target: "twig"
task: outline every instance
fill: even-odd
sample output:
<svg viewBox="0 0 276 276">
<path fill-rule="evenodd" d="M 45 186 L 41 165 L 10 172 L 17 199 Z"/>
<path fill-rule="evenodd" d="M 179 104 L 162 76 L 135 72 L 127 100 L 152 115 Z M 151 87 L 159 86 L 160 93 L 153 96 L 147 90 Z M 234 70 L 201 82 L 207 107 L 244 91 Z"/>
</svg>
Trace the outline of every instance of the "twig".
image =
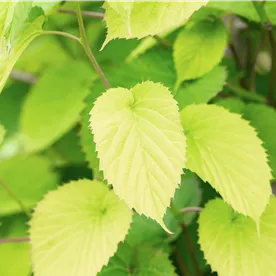
<svg viewBox="0 0 276 276">
<path fill-rule="evenodd" d="M 201 272 L 197 260 L 194 245 L 191 238 L 189 233 L 185 225 L 182 221 L 181 218 L 182 218 L 182 214 L 179 212 L 177 208 L 173 202 L 171 202 L 171 210 L 175 218 L 178 222 L 184 236 L 186 243 L 187 248 L 191 257 L 192 262 L 197 276 L 201 276 Z"/>
<path fill-rule="evenodd" d="M 30 213 L 23 203 L 13 192 L 2 180 L 0 180 L 0 184 L 6 191 L 18 204 L 23 212 L 29 217 L 31 216 Z"/>
<path fill-rule="evenodd" d="M 104 18 L 104 16 L 105 14 L 100 12 L 84 11 L 82 11 L 82 15 L 87 17 L 98 18 Z M 62 9 L 58 9 L 59 14 L 60 13 L 67 14 L 72 14 L 77 15 L 77 12 L 73 10 Z"/>
<path fill-rule="evenodd" d="M 14 69 L 13 69 L 10 74 L 10 78 L 15 79 L 13 80 L 18 80 L 29 84 L 33 84 L 36 83 L 37 80 L 36 77 L 29 73 L 21 71 Z"/>
<path fill-rule="evenodd" d="M 200 212 L 204 209 L 200 207 L 187 207 L 182 209 L 181 208 L 180 213 L 185 213 L 196 212 Z"/>
<path fill-rule="evenodd" d="M 239 56 L 233 43 L 232 43 L 228 45 L 230 46 L 229 47 L 231 51 L 233 56 L 236 63 L 237 69 L 241 69 L 242 67 L 241 60 L 240 62 Z"/>
<path fill-rule="evenodd" d="M 263 31 L 261 34 L 260 40 L 257 47 L 256 52 L 253 59 L 253 63 L 251 69 L 249 80 L 249 90 L 252 90 L 250 91 L 255 92 L 256 78 L 256 65 L 258 58 L 259 52 L 260 52 L 265 41 L 265 34 Z"/>
<path fill-rule="evenodd" d="M 30 240 L 30 238 L 28 237 L 15 237 L 17 238 L 12 238 L 0 239 L 0 244 L 11 243 L 16 243 L 25 242 L 29 242 Z"/>
<path fill-rule="evenodd" d="M 76 41 L 81 44 L 81 39 L 71 34 L 65 32 L 57 31 L 43 31 L 41 34 L 49 35 L 48 34 L 58 35 L 62 36 L 67 37 Z"/>
<path fill-rule="evenodd" d="M 155 35 L 153 36 L 156 40 L 157 41 L 165 47 L 169 49 L 173 48 L 172 47 L 172 44 L 166 39 L 159 37 L 161 36 Z"/>
<path fill-rule="evenodd" d="M 84 26 L 80 4 L 81 3 L 77 2 L 77 14 L 79 27 L 81 39 L 81 43 L 89 59 L 93 65 L 95 69 L 102 81 L 105 87 L 108 89 L 111 87 L 109 83 L 99 65 L 95 57 L 90 48 L 87 40 Z"/>
<path fill-rule="evenodd" d="M 196 275 L 200 276 L 201 275 L 201 271 L 197 261 L 196 254 L 191 237 L 187 229 L 185 224 L 183 223 L 181 223 L 180 226 L 182 230 L 184 237 L 185 238 L 187 247 L 190 253 L 190 256 L 195 269 Z"/>
<path fill-rule="evenodd" d="M 177 247 L 175 247 L 174 250 L 174 252 L 178 266 L 180 270 L 182 276 L 190 276 L 191 274 L 188 268 L 183 261 L 182 257 Z"/>
<path fill-rule="evenodd" d="M 262 25 L 265 31 L 267 31 L 271 48 L 272 61 L 272 65 L 270 75 L 269 85 L 268 94 L 267 101 L 268 99 L 268 104 L 273 105 L 274 105 L 274 91 L 275 87 L 276 71 L 276 41 L 273 33 L 272 24 L 265 10 L 263 5 L 258 1 L 251 1 L 261 20 Z"/>
<path fill-rule="evenodd" d="M 271 47 L 272 66 L 271 69 L 269 82 L 268 99 L 268 104 L 273 105 L 274 105 L 274 94 L 276 79 L 276 42 L 272 29 L 268 31 L 269 39 Z"/>
</svg>

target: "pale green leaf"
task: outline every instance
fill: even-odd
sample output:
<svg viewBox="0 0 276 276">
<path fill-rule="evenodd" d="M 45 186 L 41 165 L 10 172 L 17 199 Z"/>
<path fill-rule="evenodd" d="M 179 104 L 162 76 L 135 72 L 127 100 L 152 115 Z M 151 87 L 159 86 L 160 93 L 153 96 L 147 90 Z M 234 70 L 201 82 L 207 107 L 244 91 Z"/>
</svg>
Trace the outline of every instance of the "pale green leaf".
<svg viewBox="0 0 276 276">
<path fill-rule="evenodd" d="M 269 200 L 271 192 L 270 181 L 271 177 L 271 172 L 267 162 L 267 155 L 262 145 L 262 141 L 258 138 L 255 129 L 250 126 L 248 122 L 242 119 L 240 115 L 231 113 L 224 108 L 214 105 L 208 105 L 203 104 L 186 106 L 181 112 L 181 120 L 187 139 L 187 168 L 196 173 L 205 181 L 209 182 L 235 210 L 251 217 L 257 222 Z"/>
<path fill-rule="evenodd" d="M 260 233 L 258 233 L 254 221 L 250 218 L 237 213 L 227 204 L 221 199 L 216 199 L 209 202 L 200 215 L 199 222 L 199 242 L 202 249 L 207 260 L 210 264 L 213 270 L 217 271 L 220 276 L 246 276 L 244 275 L 257 276 L 263 275 L 270 276 L 276 275 L 276 264 L 275 259 L 276 249 L 275 245 L 276 229 L 276 200 L 274 196 L 271 196 L 270 201 L 260 219 Z"/>
<path fill-rule="evenodd" d="M 6 132 L 4 127 L 1 125 L 0 126 L 0 146 L 2 142 L 3 142 L 4 138 Z"/>
<path fill-rule="evenodd" d="M 244 107 L 243 113 L 243 117 L 248 120 L 249 120 L 251 125 L 257 130 L 259 138 L 264 142 L 264 148 L 267 150 L 268 154 L 269 163 L 272 170 L 274 178 L 276 178 L 276 113 L 274 109 L 270 107 L 264 105 L 256 104 L 249 104 Z"/>
<path fill-rule="evenodd" d="M 20 37 L 21 33 L 24 29 L 26 27 L 26 23 L 29 23 L 28 17 L 29 17 L 32 7 L 32 1 L 18 1 L 14 8 L 13 18 L 12 19 L 10 27 L 10 30 L 6 35 L 8 41 L 9 39 L 11 44 L 16 43 L 17 38 Z"/>
<path fill-rule="evenodd" d="M 32 208 L 44 195 L 47 191 L 56 187 L 58 183 L 58 179 L 56 173 L 54 173 L 50 163 L 46 158 L 37 156 L 31 156 L 27 157 L 17 157 L 1 161 L 0 166 L 0 179 L 15 195 L 28 208 Z M 18 204 L 7 192 L 1 185 L 0 188 L 0 214 L 5 215 L 22 211 Z"/>
<path fill-rule="evenodd" d="M 26 141 L 28 151 L 37 151 L 47 147 L 60 138 L 64 134 L 79 120 L 80 113 L 84 106 L 84 99 L 89 91 L 89 87 L 93 81 L 94 74 L 89 66 L 79 61 L 69 61 L 47 69 L 37 83 L 32 89 L 27 98 L 22 110 L 21 121 L 21 128 Z"/>
<path fill-rule="evenodd" d="M 137 85 L 129 90 L 124 88 L 114 88 L 110 89 L 97 99 L 91 112 L 91 125 L 100 163 L 100 167 L 109 183 L 113 185 L 115 191 L 121 199 L 125 200 L 128 206 L 135 209 L 140 214 L 144 214 L 162 224 L 162 218 L 181 179 L 182 169 L 185 165 L 185 139 L 180 122 L 177 104 L 167 88 L 160 84 L 148 81 Z"/>
<path fill-rule="evenodd" d="M 42 26 L 45 20 L 44 16 L 31 9 L 31 2 L 17 2 L 13 8 L 13 17 L 11 20 L 11 14 L 9 17 L 9 24 L 4 27 L 7 33 L 7 28 L 11 28 L 7 35 L 5 35 L 1 38 L 0 45 L 0 92 L 1 92 L 6 82 L 13 67 L 20 56 L 30 43 L 35 38 L 42 32 Z M 1 17 L 0 20 L 1 23 Z"/>
<path fill-rule="evenodd" d="M 112 18 L 112 13 L 111 13 L 111 17 L 113 20 L 115 19 L 116 24 L 118 24 L 118 26 L 116 26 L 116 29 L 121 28 L 127 30 L 128 35 L 132 35 L 131 24 L 131 17 L 132 11 L 135 6 L 135 2 L 133 0 L 126 2 L 124 2 L 106 1 L 103 7 L 106 9 L 105 17 L 105 19 L 108 25 L 108 20 L 110 15 L 106 14 L 106 13 L 113 12 L 117 16 L 114 18 Z M 109 28 L 112 26 L 108 26 Z"/>
<path fill-rule="evenodd" d="M 0 48 L 1 50 L 4 45 L 3 45 L 5 42 L 4 38 L 5 34 L 11 23 L 13 18 L 14 9 L 17 3 L 11 1 L 7 1 L 5 2 L 0 2 Z"/>
<path fill-rule="evenodd" d="M 111 258 L 109 263 L 107 267 L 104 267 L 102 271 L 97 276 L 176 276 L 175 269 L 170 260 L 168 254 L 157 249 L 146 246 L 140 246 L 136 248 L 132 248 L 125 244 L 120 244 L 117 252 L 114 257 Z"/>
<path fill-rule="evenodd" d="M 168 31 L 173 28 L 181 25 L 197 10 L 209 1 L 199 1 L 194 3 L 186 1 L 180 2 L 163 2 L 153 1 L 143 2 L 137 1 L 121 2 L 105 1 L 104 7 L 106 10 L 104 19 L 107 26 L 107 36 L 105 41 L 103 47 L 111 40 L 117 38 L 124 38 L 128 39 L 132 38 L 136 38 L 140 39 L 149 35 L 154 35 Z M 143 23 L 141 25 L 141 19 L 143 19 Z"/>
<path fill-rule="evenodd" d="M 156 49 L 150 50 L 145 54 L 136 59 L 131 62 L 120 65 L 115 71 L 113 67 L 110 69 L 105 71 L 105 74 L 111 85 L 111 87 L 121 87 L 130 88 L 134 86 L 139 82 L 150 80 L 156 82 L 160 81 L 166 86 L 173 90 L 175 79 L 175 74 L 173 62 L 171 54 L 167 49 Z M 94 85 L 85 101 L 86 105 L 82 113 L 80 137 L 81 141 L 81 145 L 91 168 L 96 176 L 102 178 L 102 172 L 99 171 L 99 161 L 97 157 L 93 135 L 90 129 L 89 122 L 90 117 L 89 113 L 94 105 L 96 98 L 100 96 L 106 89 L 102 84 L 101 80 L 97 80 Z"/>
<path fill-rule="evenodd" d="M 30 246 L 28 242 L 18 242 L 16 243 L 11 243 L 1 244 L 0 247 L 1 264 L 0 267 L 0 275 L 7 276 L 29 276 L 31 271 L 30 250 Z M 0 238 L 8 238 L 27 237 L 27 222 L 26 218 L 22 215 L 16 215 L 16 216 L 0 218 Z"/>
<path fill-rule="evenodd" d="M 113 191 L 108 189 L 104 184 L 95 180 L 93 181 L 84 179 L 77 181 L 73 181 L 48 194 L 37 206 L 30 224 L 31 251 L 34 274 L 38 276 L 61 275 L 71 276 L 76 275 L 83 276 L 85 275 L 94 276 L 107 264 L 109 259 L 117 250 L 118 243 L 124 240 L 130 225 L 132 213 L 127 207 L 123 201 L 120 201 Z"/>
<path fill-rule="evenodd" d="M 221 91 L 225 83 L 227 75 L 225 68 L 221 66 L 217 66 L 211 71 L 202 77 L 195 81 L 190 83 L 184 84 L 184 87 L 179 89 L 178 92 L 175 96 L 175 98 L 178 102 L 180 110 L 186 106 L 190 104 L 195 104 L 206 103 L 216 96 L 217 93 Z"/>
<path fill-rule="evenodd" d="M 197 21 L 191 21 L 178 35 L 173 48 L 173 53 L 177 75 L 177 80 L 176 87 L 178 87 L 182 81 L 200 77 L 209 72 L 220 62 L 224 54 L 227 44 L 227 32 L 223 23 L 220 19 L 214 18 L 212 19 Z"/>
<path fill-rule="evenodd" d="M 230 99 L 225 99 L 217 101 L 216 104 L 224 107 L 232 112 L 238 113 L 242 114 L 245 119 L 249 120 L 251 125 L 256 129 L 259 137 L 264 143 L 264 148 L 267 150 L 269 163 L 270 167 L 271 167 L 274 178 L 276 177 L 276 154 L 275 137 L 276 133 L 274 133 L 276 128 L 276 114 L 274 109 L 270 107 L 264 105 L 258 104 L 251 104 L 245 105 L 245 103 L 238 99 L 232 98 L 228 98 Z"/>
</svg>

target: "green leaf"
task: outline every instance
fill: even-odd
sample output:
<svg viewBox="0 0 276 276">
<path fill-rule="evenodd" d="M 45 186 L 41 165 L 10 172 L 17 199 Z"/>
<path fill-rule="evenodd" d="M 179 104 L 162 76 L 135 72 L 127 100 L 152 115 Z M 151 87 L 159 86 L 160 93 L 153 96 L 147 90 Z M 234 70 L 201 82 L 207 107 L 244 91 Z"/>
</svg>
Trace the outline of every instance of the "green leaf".
<svg viewBox="0 0 276 276">
<path fill-rule="evenodd" d="M 29 253 L 30 247 L 29 243 L 25 242 L 20 242 L 16 243 L 11 243 L 1 244 L 0 249 L 1 262 L 0 271 L 0 275 L 11 276 L 29 276 L 31 271 L 30 252 Z M 4 217 L 0 219 L 0 238 L 10 238 L 23 237 L 27 236 L 27 222 L 25 217 L 21 215 L 9 217 Z"/>
<path fill-rule="evenodd" d="M 275 258 L 276 251 L 275 246 L 276 227 L 275 223 L 276 217 L 276 200 L 274 196 L 271 196 L 270 201 L 260 219 L 260 233 L 258 234 L 254 221 L 250 218 L 237 213 L 221 199 L 216 199 L 209 202 L 200 215 L 199 222 L 199 242 L 202 249 L 207 260 L 210 264 L 213 270 L 217 271 L 219 275 L 229 275 L 242 276 L 247 275 L 256 276 L 263 275 L 272 276 L 276 274 L 276 267 Z M 216 229 L 214 232 L 214 226 Z"/>
<path fill-rule="evenodd" d="M 6 130 L 6 134 L 7 138 L 15 135 L 19 130 L 19 121 L 22 104 L 23 103 L 28 92 L 29 87 L 30 86 L 22 83 L 17 82 L 12 84 L 8 87 L 4 88 L 3 92 L 0 96 L 0 123 L 4 126 Z"/>
<path fill-rule="evenodd" d="M 138 46 L 131 52 L 127 58 L 128 63 L 129 62 L 135 59 L 146 52 L 147 51 L 152 48 L 156 45 L 158 44 L 158 40 L 155 37 L 149 36 L 143 39 L 142 39 Z M 165 32 L 166 33 L 159 34 L 159 37 L 164 39 L 164 38 L 177 29 L 177 27 L 175 27 L 171 29 Z"/>
<path fill-rule="evenodd" d="M 119 198 L 124 200 L 130 208 L 134 208 L 139 214 L 143 214 L 154 219 L 164 227 L 162 218 L 181 179 L 182 169 L 185 165 L 185 139 L 180 122 L 177 104 L 167 88 L 160 84 L 148 81 L 137 85 L 129 90 L 124 88 L 114 88 L 110 89 L 97 99 L 91 113 L 91 125 L 100 163 L 100 167 L 109 183 L 113 185 L 114 189 Z"/>
<path fill-rule="evenodd" d="M 173 211 L 179 211 L 185 207 L 189 207 L 200 206 L 202 194 L 200 189 L 198 177 L 189 171 L 185 171 L 185 174 L 181 178 L 181 183 L 180 187 L 176 191 L 173 199 L 172 200 L 173 208 L 177 209 Z M 171 208 L 168 208 L 165 216 L 164 221 L 167 226 L 171 230 L 175 233 L 180 232 L 179 222 L 185 223 L 185 225 L 189 225 L 193 220 L 197 214 L 194 212 L 182 214 L 182 219 L 176 218 Z"/>
<path fill-rule="evenodd" d="M 244 102 L 238 98 L 229 98 L 225 99 L 221 99 L 215 102 L 215 104 L 223 107 L 233 113 L 237 113 L 242 114 L 243 110 L 245 106 Z"/>
<path fill-rule="evenodd" d="M 2 26 L 2 31 L 5 31 L 5 34 L 0 35 L 0 92 L 1 92 L 6 82 L 13 67 L 20 56 L 30 43 L 35 38 L 42 32 L 42 26 L 45 20 L 44 16 L 31 9 L 31 2 L 18 2 L 9 7 L 9 12 L 8 21 L 4 18 L 7 14 L 5 12 L 0 14 L 0 23 L 5 20 L 4 29 Z"/>
<path fill-rule="evenodd" d="M 0 126 L 0 146 L 3 141 L 5 136 L 5 134 L 6 132 L 4 127 L 1 125 Z"/>
<path fill-rule="evenodd" d="M 268 16 L 268 17 L 273 24 L 274 26 L 276 23 L 276 3 L 273 1 L 268 1 L 264 7 Z"/>
<path fill-rule="evenodd" d="M 94 74 L 86 64 L 78 61 L 70 61 L 47 69 L 44 74 L 30 92 L 23 107 L 21 117 L 21 128 L 25 137 L 28 151 L 37 151 L 46 148 L 57 140 L 71 128 L 78 121 L 80 113 L 84 106 L 84 99 L 89 91 L 89 87 L 93 80 Z"/>
<path fill-rule="evenodd" d="M 66 51 L 59 43 L 57 37 L 53 36 L 48 36 L 40 36 L 32 42 L 20 57 L 16 63 L 15 68 L 21 70 L 36 74 L 43 71 L 49 67 L 54 66 L 61 64 L 69 60 L 69 56 Z"/>
<path fill-rule="evenodd" d="M 243 117 L 248 120 L 249 120 L 251 125 L 257 130 L 259 138 L 264 142 L 264 147 L 267 151 L 268 154 L 269 164 L 273 172 L 274 179 L 276 176 L 276 120 L 276 113 L 274 109 L 270 107 L 264 105 L 256 104 L 247 104 L 243 110 Z"/>
<path fill-rule="evenodd" d="M 214 18 L 212 19 L 197 21 L 191 21 L 178 35 L 173 48 L 173 53 L 177 75 L 176 87 L 178 87 L 182 81 L 200 77 L 209 72 L 220 62 L 224 54 L 225 49 L 227 45 L 227 32 L 223 23 L 220 19 Z"/>
<path fill-rule="evenodd" d="M 5 160 L 0 163 L 0 179 L 13 193 L 16 197 L 20 199 L 27 208 L 32 208 L 44 195 L 47 191 L 56 187 L 58 183 L 58 179 L 56 173 L 54 173 L 49 161 L 43 157 L 35 156 L 31 156 L 27 157 L 17 157 Z M 5 215 L 22 211 L 17 202 L 0 186 L 0 214 Z"/>
<path fill-rule="evenodd" d="M 261 21 L 260 17 L 258 13 L 254 7 L 251 1 L 235 1 L 234 5 L 232 1 L 211 1 L 208 3 L 208 7 L 211 7 L 226 11 L 248 19 L 252 21 L 259 22 Z M 273 1 L 267 1 L 263 8 L 264 8 L 267 15 L 271 22 L 275 25 L 276 23 L 276 3 Z"/>
<path fill-rule="evenodd" d="M 104 19 L 107 26 L 107 36 L 105 41 L 103 47 L 111 40 L 117 38 L 127 38 L 125 39 L 135 38 L 139 39 L 149 35 L 154 35 L 168 31 L 174 27 L 182 25 L 194 12 L 207 3 L 207 1 L 201 1 L 193 3 L 191 2 L 160 2 L 156 1 L 148 2 L 131 1 L 126 4 L 126 2 L 121 2 L 105 1 L 104 7 L 106 10 Z M 143 24 L 141 24 L 141 19 L 143 19 Z"/>
<path fill-rule="evenodd" d="M 94 102 L 97 96 L 98 96 L 94 89 L 92 89 L 93 93 L 92 91 L 85 100 L 85 106 L 82 113 L 81 118 L 80 140 L 82 150 L 85 154 L 85 157 L 89 165 L 89 166 L 93 171 L 93 178 L 102 179 L 103 179 L 103 175 L 99 168 L 99 160 L 97 156 L 96 150 L 96 146 L 94 142 L 94 137 L 92 132 L 91 132 L 89 120 L 90 120 L 90 115 L 89 113 L 94 105 Z M 97 81 L 96 85 L 100 83 L 98 82 Z"/>
<path fill-rule="evenodd" d="M 127 236 L 126 237 L 125 242 L 129 245 L 131 246 L 135 246 L 141 244 L 148 244 L 156 246 L 158 246 L 163 243 L 167 236 L 167 234 L 157 222 L 153 220 L 142 215 L 141 216 L 136 213 L 134 213 L 131 226 Z"/>
<path fill-rule="evenodd" d="M 101 182 L 84 179 L 77 181 L 73 181 L 48 194 L 37 206 L 30 225 L 31 250 L 34 274 L 37 276 L 62 275 L 94 275 L 101 270 L 103 266 L 107 264 L 109 259 L 116 251 L 119 242 L 124 240 L 130 225 L 132 213 L 127 207 L 124 202 L 119 200 L 113 191 L 109 189 Z"/>
<path fill-rule="evenodd" d="M 85 163 L 85 158 L 83 152 L 81 151 L 79 138 L 78 135 L 78 129 L 75 128 L 73 129 L 67 133 L 53 145 L 52 149 L 57 153 L 63 161 L 72 165 L 73 164 L 78 164 Z"/>
<path fill-rule="evenodd" d="M 111 258 L 109 263 L 107 267 L 104 267 L 102 271 L 97 276 L 165 276 L 176 276 L 175 269 L 170 260 L 168 254 L 156 249 L 146 246 L 140 246 L 136 248 L 131 248 L 125 244 L 120 244 L 117 252 L 114 257 Z"/>
<path fill-rule="evenodd" d="M 236 1 L 233 5 L 233 1 L 210 1 L 207 6 L 230 12 L 235 14 L 249 19 L 255 21 L 259 22 L 260 18 L 253 5 L 250 1 Z"/>
<path fill-rule="evenodd" d="M 192 171 L 198 174 L 204 181 L 208 181 L 236 211 L 253 218 L 257 223 L 267 204 L 271 193 L 270 180 L 272 176 L 268 165 L 266 152 L 262 146 L 262 142 L 257 136 L 255 129 L 250 126 L 248 122 L 242 119 L 240 115 L 231 113 L 220 106 L 200 104 L 202 105 L 191 105 L 185 108 L 181 112 L 181 120 L 187 139 L 187 168 Z"/>
<path fill-rule="evenodd" d="M 184 88 L 180 88 L 174 98 L 178 101 L 180 110 L 186 106 L 190 104 L 196 104 L 205 103 L 209 102 L 212 98 L 216 96 L 217 93 L 221 91 L 225 83 L 227 75 L 225 68 L 221 66 L 217 66 L 211 71 L 205 75 L 201 78 L 193 82 L 186 84 Z"/>
</svg>

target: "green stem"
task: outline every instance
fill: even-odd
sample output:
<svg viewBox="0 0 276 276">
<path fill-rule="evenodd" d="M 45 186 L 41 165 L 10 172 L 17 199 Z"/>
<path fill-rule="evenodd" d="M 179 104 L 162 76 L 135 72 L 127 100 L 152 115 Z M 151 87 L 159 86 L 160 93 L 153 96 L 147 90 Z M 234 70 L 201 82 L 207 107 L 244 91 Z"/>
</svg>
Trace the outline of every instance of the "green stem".
<svg viewBox="0 0 276 276">
<path fill-rule="evenodd" d="M 229 47 L 231 51 L 235 62 L 237 67 L 237 69 L 241 69 L 242 67 L 242 66 L 239 56 L 233 43 L 231 43 L 230 42 Z"/>
<path fill-rule="evenodd" d="M 191 273 L 186 265 L 183 261 L 183 259 L 177 247 L 175 247 L 174 250 L 175 257 L 180 271 L 182 276 L 190 276 L 191 274 Z"/>
<path fill-rule="evenodd" d="M 172 45 L 168 40 L 161 37 L 157 35 L 152 36 L 155 38 L 157 42 L 158 42 L 165 47 L 169 49 L 173 48 L 172 47 Z"/>
<path fill-rule="evenodd" d="M 99 12 L 87 11 L 82 11 L 82 15 L 87 17 L 98 18 L 104 18 L 104 13 Z M 58 9 L 59 14 L 60 13 L 67 14 L 71 14 L 76 15 L 76 11 L 72 10 L 62 9 Z"/>
<path fill-rule="evenodd" d="M 0 180 L 0 184 L 6 191 L 10 196 L 12 198 L 17 202 L 20 207 L 22 211 L 23 212 L 29 217 L 31 217 L 31 215 L 28 209 L 23 203 L 13 192 L 2 180 Z"/>
<path fill-rule="evenodd" d="M 251 2 L 253 5 L 261 20 L 261 22 L 264 27 L 269 23 L 269 19 L 267 14 L 263 7 L 262 3 L 259 1 L 253 1 L 255 0 L 251 1 Z"/>
<path fill-rule="evenodd" d="M 181 223 L 180 226 L 182 230 L 184 237 L 186 241 L 186 245 L 190 253 L 190 256 L 195 269 L 196 275 L 200 276 L 201 275 L 201 271 L 197 260 L 196 255 L 195 248 L 192 239 L 188 230 L 185 224 L 183 223 Z"/>
<path fill-rule="evenodd" d="M 77 3 L 77 15 L 79 27 L 80 35 L 81 39 L 81 43 L 89 59 L 93 65 L 95 69 L 98 74 L 104 85 L 107 89 L 111 88 L 110 84 L 109 83 L 99 65 L 96 59 L 89 46 L 88 40 L 87 39 L 84 25 L 83 20 L 82 13 L 79 1 Z"/>
<path fill-rule="evenodd" d="M 43 31 L 42 34 L 48 35 L 50 34 L 62 36 L 67 37 L 76 41 L 81 44 L 81 42 L 80 38 L 77 37 L 71 34 L 65 32 L 57 31 Z"/>
<path fill-rule="evenodd" d="M 256 65 L 258 57 L 259 54 L 262 48 L 265 41 L 265 34 L 263 31 L 260 36 L 260 40 L 257 47 L 253 60 L 253 63 L 250 71 L 249 84 L 249 89 L 253 92 L 255 93 L 256 91 Z"/>
<path fill-rule="evenodd" d="M 182 219 L 182 215 L 178 210 L 176 206 L 175 206 L 173 202 L 172 202 L 170 207 L 175 218 L 179 223 L 179 225 L 181 229 L 185 239 L 187 248 L 190 254 L 191 259 L 197 276 L 201 276 L 202 275 L 201 272 L 197 259 L 194 245 L 191 237 L 190 234 L 187 229 L 185 224 L 182 222 L 181 217 Z"/>
<path fill-rule="evenodd" d="M 36 77 L 29 73 L 22 71 L 18 71 L 20 70 L 13 69 L 10 74 L 10 78 L 16 80 L 30 84 L 35 84 L 37 80 Z"/>
<path fill-rule="evenodd" d="M 268 33 L 269 35 L 269 39 L 271 46 L 271 51 L 272 65 L 270 75 L 269 83 L 268 98 L 268 104 L 273 105 L 274 105 L 274 94 L 276 78 L 276 41 L 272 30 L 271 29 Z"/>
<path fill-rule="evenodd" d="M 242 98 L 246 100 L 253 101 L 261 103 L 266 103 L 266 101 L 265 97 L 262 96 L 254 93 L 248 93 L 248 91 L 237 85 L 229 83 L 228 82 L 226 86 L 233 92 L 233 93 Z"/>
<path fill-rule="evenodd" d="M 29 237 L 17 237 L 15 238 L 10 238 L 0 239 L 0 244 L 11 243 L 27 242 L 28 242 L 30 241 Z"/>
<path fill-rule="evenodd" d="M 187 207 L 182 209 L 179 211 L 179 212 L 183 214 L 193 212 L 197 212 L 199 213 L 204 209 L 200 207 Z"/>
</svg>

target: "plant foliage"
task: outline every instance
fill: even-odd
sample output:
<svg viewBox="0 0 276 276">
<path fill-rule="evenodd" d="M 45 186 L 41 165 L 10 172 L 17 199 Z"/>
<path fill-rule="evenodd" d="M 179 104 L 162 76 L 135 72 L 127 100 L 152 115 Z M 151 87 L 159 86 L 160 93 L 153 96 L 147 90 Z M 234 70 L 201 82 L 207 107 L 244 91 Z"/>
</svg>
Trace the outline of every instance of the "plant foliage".
<svg viewBox="0 0 276 276">
<path fill-rule="evenodd" d="M 276 4 L 272 1 L 130 1 L 19 1 L 0 1 L 0 261 L 0 276 L 210 276 L 272 276 L 276 275 L 275 257 L 276 239 L 275 216 L 276 136 Z"/>
</svg>

